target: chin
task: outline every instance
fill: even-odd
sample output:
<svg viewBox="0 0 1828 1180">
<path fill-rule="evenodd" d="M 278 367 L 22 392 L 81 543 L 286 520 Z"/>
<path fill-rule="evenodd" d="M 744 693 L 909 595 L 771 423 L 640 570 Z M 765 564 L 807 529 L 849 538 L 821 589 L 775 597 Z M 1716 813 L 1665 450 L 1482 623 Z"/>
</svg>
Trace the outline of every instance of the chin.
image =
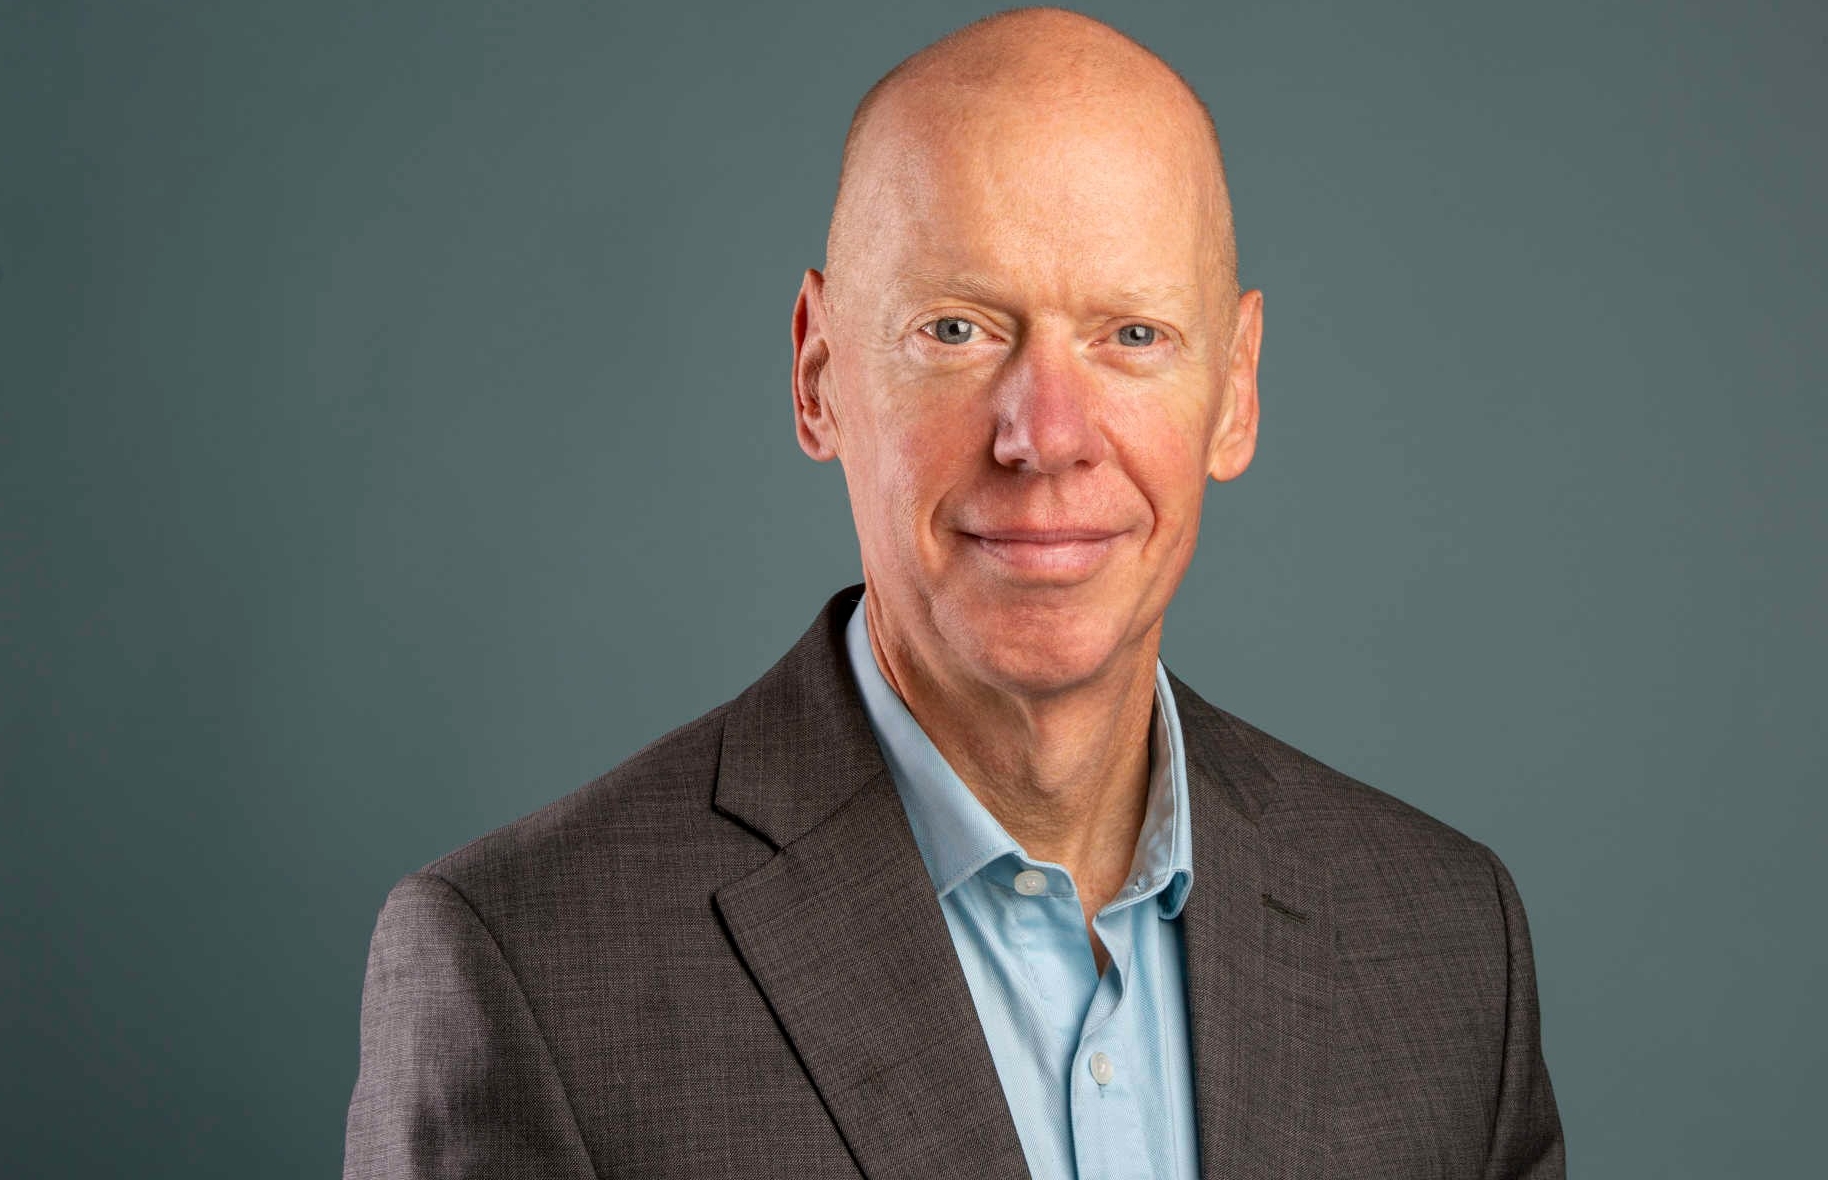
<svg viewBox="0 0 1828 1180">
<path fill-rule="evenodd" d="M 1114 667 L 1127 644 L 1119 614 L 1074 603 L 1021 602 L 1006 600 L 982 604 L 961 604 L 951 619 L 940 619 L 941 629 L 953 650 L 985 681 L 1024 695 L 1049 695 L 1089 684 Z"/>
</svg>

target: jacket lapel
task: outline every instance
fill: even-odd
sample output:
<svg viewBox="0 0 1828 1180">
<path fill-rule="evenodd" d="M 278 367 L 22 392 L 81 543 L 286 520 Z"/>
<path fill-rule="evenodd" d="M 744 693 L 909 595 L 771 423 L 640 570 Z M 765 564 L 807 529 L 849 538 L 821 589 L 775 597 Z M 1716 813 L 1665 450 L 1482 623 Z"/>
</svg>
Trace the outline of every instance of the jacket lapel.
<svg viewBox="0 0 1828 1180">
<path fill-rule="evenodd" d="M 1333 924 L 1325 872 L 1287 851 L 1259 822 L 1276 783 L 1229 719 L 1176 680 L 1174 687 L 1187 747 L 1194 841 L 1195 884 L 1183 913 L 1201 1167 L 1204 1180 L 1259 1180 L 1320 1176 L 1325 1168 L 1324 1092 L 1332 1010 Z"/>
<path fill-rule="evenodd" d="M 1027 1176 L 1022 1149 L 942 912 L 845 662 L 841 633 L 858 594 L 855 588 L 833 599 L 804 639 L 734 704 L 728 716 L 716 792 L 716 808 L 769 840 L 778 853 L 754 872 L 717 890 L 715 898 L 733 942 L 770 1004 L 862 1171 L 873 1180 Z"/>
</svg>

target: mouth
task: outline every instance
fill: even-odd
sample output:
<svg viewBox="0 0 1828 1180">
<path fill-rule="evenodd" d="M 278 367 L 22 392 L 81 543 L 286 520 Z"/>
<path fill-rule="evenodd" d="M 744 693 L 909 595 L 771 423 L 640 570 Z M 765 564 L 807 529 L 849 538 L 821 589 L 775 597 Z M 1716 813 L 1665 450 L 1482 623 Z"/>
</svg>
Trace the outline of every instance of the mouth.
<svg viewBox="0 0 1828 1180">
<path fill-rule="evenodd" d="M 1068 583 L 1081 580 L 1095 572 L 1123 535 L 1123 531 L 1092 528 L 1050 529 L 990 529 L 962 532 L 970 544 L 1007 574 L 1025 580 Z"/>
</svg>

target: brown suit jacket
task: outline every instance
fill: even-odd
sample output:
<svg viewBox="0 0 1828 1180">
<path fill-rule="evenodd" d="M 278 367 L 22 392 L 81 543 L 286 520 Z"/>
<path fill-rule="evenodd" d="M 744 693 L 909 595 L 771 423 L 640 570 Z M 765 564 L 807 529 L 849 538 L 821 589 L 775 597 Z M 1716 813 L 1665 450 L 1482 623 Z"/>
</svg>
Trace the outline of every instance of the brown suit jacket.
<svg viewBox="0 0 1828 1180">
<path fill-rule="evenodd" d="M 888 1180 L 1027 1176 L 1022 1150 L 936 897 L 846 666 L 842 632 L 860 587 L 833 598 L 804 639 L 743 695 L 651 745 L 585 788 L 408 876 L 391 892 L 374 933 L 363 1001 L 360 1070 L 347 1120 L 345 1177 L 859 1177 Z M 1195 882 L 1183 914 L 1203 1177 L 1562 1177 L 1560 1125 L 1539 1047 L 1537 999 L 1524 913 L 1510 878 L 1489 850 L 1398 801 L 1343 776 L 1206 703 L 1175 681 L 1191 789 Z"/>
</svg>

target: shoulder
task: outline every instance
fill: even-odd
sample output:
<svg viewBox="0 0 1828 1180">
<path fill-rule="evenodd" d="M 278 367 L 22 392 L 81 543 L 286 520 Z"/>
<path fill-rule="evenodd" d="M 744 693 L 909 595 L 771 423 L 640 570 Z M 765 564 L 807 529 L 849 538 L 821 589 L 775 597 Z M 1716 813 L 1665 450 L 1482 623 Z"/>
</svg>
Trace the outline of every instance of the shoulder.
<svg viewBox="0 0 1828 1180">
<path fill-rule="evenodd" d="M 1248 816 L 1267 846 L 1321 887 L 1333 932 L 1333 983 L 1338 1009 L 1349 1016 L 1361 1051 L 1402 1058 L 1411 1048 L 1381 1042 L 1370 1032 L 1395 1003 L 1404 1013 L 1400 1026 L 1446 1043 L 1462 1035 L 1469 1014 L 1478 1013 L 1477 1046 L 1496 1070 L 1512 1003 L 1533 1004 L 1533 968 L 1527 922 L 1515 886 L 1499 858 L 1482 843 L 1384 791 L 1371 787 L 1189 693 L 1187 705 L 1177 696 L 1190 761 L 1198 758 Z"/>
<path fill-rule="evenodd" d="M 458 893 L 493 931 L 512 926 L 542 932 L 549 923 L 575 931 L 593 921 L 667 923 L 708 921 L 712 891 L 763 864 L 776 845 L 754 819 L 769 807 L 740 808 L 729 798 L 731 784 L 744 781 L 744 766 L 755 789 L 792 802 L 826 763 L 854 755 L 862 740 L 875 745 L 849 682 L 840 635 L 860 588 L 833 596 L 795 647 L 738 696 L 654 741 L 599 777 L 560 799 L 427 864 L 420 874 L 442 881 Z"/>
<path fill-rule="evenodd" d="M 1190 758 L 1211 766 L 1237 796 L 1235 803 L 1283 846 L 1311 863 L 1323 865 L 1336 890 L 1347 896 L 1360 895 L 1476 898 L 1481 905 L 1498 900 L 1508 881 L 1494 854 L 1481 843 L 1392 794 L 1362 782 L 1208 702 L 1177 683 L 1177 705 Z"/>
<path fill-rule="evenodd" d="M 726 703 L 654 741 L 606 773 L 561 798 L 429 863 L 414 876 L 436 878 L 456 892 L 490 925 L 515 915 L 502 912 L 505 907 L 527 917 L 619 889 L 621 882 L 646 879 L 654 886 L 694 857 L 717 858 L 720 849 L 750 851 L 756 841 L 714 813 L 712 804 L 724 728 L 730 706 Z"/>
</svg>

